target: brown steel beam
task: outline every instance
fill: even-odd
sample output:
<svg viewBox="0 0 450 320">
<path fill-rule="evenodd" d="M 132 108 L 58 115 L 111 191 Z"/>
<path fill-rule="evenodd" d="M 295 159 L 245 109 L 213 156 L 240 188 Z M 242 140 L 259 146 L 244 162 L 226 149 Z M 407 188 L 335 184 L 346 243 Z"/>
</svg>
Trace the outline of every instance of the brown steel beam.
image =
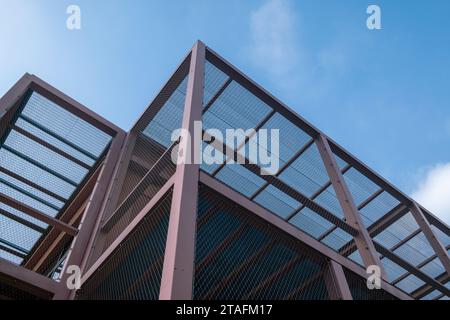
<svg viewBox="0 0 450 320">
<path fill-rule="evenodd" d="M 374 244 L 376 248 L 379 253 L 400 266 L 407 271 L 423 281 L 431 285 L 436 289 L 449 295 L 450 295 L 450 290 L 440 283 L 434 279 L 430 277 L 417 268 L 406 261 L 402 259 L 394 253 L 382 246 L 377 243 Z"/>
<path fill-rule="evenodd" d="M 11 129 L 17 132 L 31 140 L 37 143 L 67 159 L 84 168 L 85 169 L 90 170 L 91 168 L 89 165 L 71 155 L 55 146 L 29 132 L 26 130 L 19 127 L 15 125 L 10 125 Z"/>
<path fill-rule="evenodd" d="M 389 212 L 373 223 L 368 229 L 372 237 L 374 237 L 383 232 L 386 228 L 394 223 L 404 216 L 409 211 L 407 207 L 401 203 L 398 205 Z"/>
<path fill-rule="evenodd" d="M 447 251 L 438 238 L 432 229 L 429 222 L 422 211 L 417 204 L 418 203 L 413 202 L 412 207 L 411 205 L 410 210 L 421 230 L 424 234 L 430 245 L 438 257 L 445 269 L 448 275 L 450 275 L 450 259 L 449 255 Z"/>
<path fill-rule="evenodd" d="M 120 150 L 125 138 L 125 132 L 121 131 L 116 133 L 106 157 L 101 166 L 100 172 L 84 213 L 80 225 L 80 231 L 73 241 L 66 260 L 65 266 L 69 266 L 74 265 L 79 267 L 83 273 L 86 262 L 86 260 L 90 253 L 89 243 L 96 233 L 96 227 L 99 220 L 99 213 L 106 197 L 106 192 L 118 159 Z M 65 273 L 65 268 L 63 268 L 59 289 L 53 298 L 59 300 L 73 299 L 76 291 L 67 289 L 66 282 L 69 274 Z"/>
<path fill-rule="evenodd" d="M 366 268 L 372 265 L 376 265 L 381 268 L 383 277 L 386 277 L 384 270 L 371 238 L 362 221 L 360 214 L 357 209 L 350 191 L 349 190 L 344 178 L 340 171 L 333 153 L 326 137 L 320 134 L 315 141 L 329 177 L 331 181 L 337 197 L 344 214 L 347 222 L 359 232 L 353 237 Z"/>
<path fill-rule="evenodd" d="M 54 227 L 59 230 L 63 231 L 68 234 L 73 236 L 77 234 L 78 230 L 75 228 L 57 219 L 51 217 L 29 206 L 19 202 L 16 200 L 4 194 L 0 193 L 0 202 L 1 202 L 32 217 Z"/>
<path fill-rule="evenodd" d="M 100 172 L 100 166 L 95 171 L 84 184 L 80 191 L 76 195 L 72 201 L 68 204 L 67 208 L 60 213 L 59 218 L 62 222 L 70 224 L 72 217 L 76 214 L 80 207 L 82 207 L 94 188 L 98 176 Z M 24 266 L 29 269 L 33 269 L 36 264 L 41 258 L 48 250 L 48 249 L 57 238 L 61 234 L 59 230 L 53 227 L 41 242 L 35 246 L 30 254 L 24 263 Z"/>
<path fill-rule="evenodd" d="M 363 209 L 365 207 L 377 197 L 384 191 L 383 189 L 379 189 L 379 190 L 375 192 L 360 204 L 358 205 L 357 210 L 359 211 Z M 322 234 L 317 240 L 321 241 L 337 229 L 337 226 L 332 226 L 332 227 Z M 346 168 L 350 169 L 351 167 L 352 166 L 348 165 L 344 168 Z M 341 170 L 342 174 L 345 174 L 344 170 Z M 371 237 L 373 237 L 370 232 L 370 230 L 368 230 Z M 328 186 L 331 185 L 331 181 L 330 181 Z"/>
<path fill-rule="evenodd" d="M 71 113 L 88 123 L 111 136 L 115 136 L 117 132 L 122 132 L 122 129 L 97 114 L 62 92 L 55 88 L 38 77 L 34 75 L 30 75 L 32 82 L 30 86 L 33 90 L 50 100 Z"/>
<path fill-rule="evenodd" d="M 194 272 L 196 222 L 197 218 L 197 206 L 199 171 L 199 164 L 179 163 L 176 170 L 173 196 L 170 215 L 159 298 L 165 300 L 192 299 L 193 278 Z M 205 57 L 205 45 L 199 40 L 192 49 L 187 89 L 182 126 L 188 132 L 192 135 L 194 134 L 194 122 L 202 120 Z M 200 150 L 201 146 L 191 142 L 188 137 L 183 137 L 180 142 L 179 156 L 183 157 L 186 153 L 196 157 Z"/>
<path fill-rule="evenodd" d="M 65 198 L 55 193 L 50 191 L 35 183 L 3 167 L 0 167 L 0 172 L 1 172 L 33 188 L 50 196 L 64 203 L 64 202 L 68 201 Z"/>
<path fill-rule="evenodd" d="M 332 300 L 353 300 L 345 274 L 341 265 L 332 260 L 328 261 L 328 269 L 326 273 L 325 279 L 330 298 Z"/>
<path fill-rule="evenodd" d="M 47 230 L 29 221 L 11 213 L 3 209 L 0 209 L 0 215 L 4 216 L 9 219 L 13 220 L 27 227 L 40 233 L 43 233 Z"/>
<path fill-rule="evenodd" d="M 149 212 L 151 212 L 155 207 L 172 188 L 174 183 L 174 176 L 172 176 L 160 190 L 156 194 L 144 207 L 112 243 L 108 248 L 106 248 L 99 258 L 83 273 L 81 283 L 85 283 L 103 264 L 116 249 L 121 246 L 121 244 L 131 233 L 143 220 Z"/>
<path fill-rule="evenodd" d="M 10 262 L 0 258 L 0 273 L 12 278 L 25 282 L 35 287 L 50 293 L 52 294 L 56 292 L 58 284 L 57 282 L 51 279 L 39 274 L 20 266 L 18 266 Z"/>
<path fill-rule="evenodd" d="M 200 172 L 200 182 L 215 191 L 224 196 L 233 202 L 263 219 L 263 220 L 310 247 L 314 250 L 334 261 L 364 278 L 367 277 L 366 271 L 359 265 L 338 253 L 327 246 L 308 235 L 304 232 L 277 216 L 271 213 L 256 203 L 214 178 L 203 172 Z M 400 299 L 409 300 L 412 298 L 397 288 L 391 285 L 383 279 L 382 282 L 382 288 Z"/>
<path fill-rule="evenodd" d="M 394 223 L 402 217 L 409 211 L 407 207 L 401 203 L 391 210 L 391 211 L 384 215 L 370 226 L 367 229 L 371 237 L 373 238 L 385 230 L 389 226 Z M 357 250 L 354 240 L 352 240 L 347 244 L 339 251 L 342 255 L 347 256 Z"/>
<path fill-rule="evenodd" d="M 403 193 L 395 187 L 389 182 L 367 166 L 350 153 L 344 149 L 335 142 L 332 139 L 328 138 L 333 152 L 347 162 L 351 164 L 359 171 L 368 178 L 388 192 L 398 200 L 402 203 L 408 206 L 412 205 L 415 202 L 411 198 Z M 430 222 L 432 224 L 448 235 L 450 234 L 450 230 L 449 226 L 427 210 L 420 206 L 419 206 L 422 210 L 427 218 Z"/>
<path fill-rule="evenodd" d="M 435 288 L 428 284 L 426 284 L 412 292 L 411 295 L 416 299 L 420 299 L 435 290 Z M 440 283 L 445 284 L 449 281 L 450 281 L 450 276 L 445 272 L 437 277 L 436 276 L 436 281 Z"/>
</svg>

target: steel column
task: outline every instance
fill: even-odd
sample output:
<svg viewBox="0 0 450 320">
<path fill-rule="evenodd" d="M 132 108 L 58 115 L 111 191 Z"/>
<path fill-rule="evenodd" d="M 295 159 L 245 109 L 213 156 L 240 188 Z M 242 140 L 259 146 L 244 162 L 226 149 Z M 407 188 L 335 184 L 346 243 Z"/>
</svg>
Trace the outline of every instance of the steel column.
<svg viewBox="0 0 450 320">
<path fill-rule="evenodd" d="M 192 299 L 195 250 L 195 244 L 199 171 L 199 164 L 192 164 L 182 163 L 177 165 L 167 238 L 161 283 L 160 300 L 179 299 Z M 192 135 L 194 131 L 194 121 L 201 121 L 202 117 L 205 59 L 205 45 L 199 40 L 192 49 L 188 83 L 184 111 L 182 127 Z M 183 156 L 186 152 L 195 157 L 199 151 L 196 142 L 191 143 L 186 136 L 180 143 L 179 155 Z"/>
<path fill-rule="evenodd" d="M 32 217 L 41 221 L 56 228 L 57 229 L 62 231 L 70 235 L 75 236 L 79 230 L 59 220 L 45 214 L 29 206 L 19 202 L 16 200 L 4 194 L 0 193 L 0 202 L 1 202 Z"/>
<path fill-rule="evenodd" d="M 263 219 L 268 223 L 276 227 L 310 247 L 314 250 L 352 271 L 364 278 L 367 278 L 366 271 L 354 262 L 345 257 L 308 235 L 304 232 L 270 212 L 241 194 L 205 173 L 200 172 L 200 182 L 239 205 L 249 211 Z M 400 290 L 393 286 L 383 279 L 382 282 L 382 288 L 392 295 L 404 300 L 411 300 L 411 297 L 404 293 Z"/>
<path fill-rule="evenodd" d="M 27 283 L 50 293 L 55 293 L 58 283 L 51 279 L 39 274 L 20 266 L 18 266 L 10 262 L 0 258 L 0 273 Z"/>
<path fill-rule="evenodd" d="M 386 276 L 370 235 L 364 225 L 355 204 L 352 196 L 345 182 L 344 177 L 341 172 L 328 142 L 327 138 L 323 135 L 319 134 L 316 139 L 316 143 L 320 154 L 330 179 L 347 222 L 359 232 L 353 237 L 366 268 L 371 265 L 376 265 L 380 267 L 383 277 L 386 278 Z"/>
<path fill-rule="evenodd" d="M 448 275 L 450 275 L 450 258 L 448 252 L 439 240 L 434 232 L 431 227 L 429 222 L 422 211 L 416 203 L 412 202 L 410 209 L 410 211 L 415 219 L 421 230 L 424 234 L 428 241 L 444 267 Z"/>
<path fill-rule="evenodd" d="M 353 300 L 348 284 L 345 274 L 341 265 L 330 259 L 329 263 L 325 278 L 329 295 L 331 300 Z"/>
<path fill-rule="evenodd" d="M 106 235 L 102 230 L 105 221 L 112 216 L 116 207 L 126 175 L 127 171 L 134 148 L 137 136 L 133 131 L 128 132 L 120 152 L 120 157 L 109 186 L 105 203 L 100 212 L 99 215 L 100 220 L 98 230 L 94 238 L 90 244 L 90 253 L 87 257 L 87 264 L 92 264 L 92 259 L 95 259 L 100 256 L 104 246 Z"/>
<path fill-rule="evenodd" d="M 69 299 L 74 297 L 75 291 L 69 290 L 66 286 L 66 282 L 69 275 L 64 272 L 66 266 L 74 265 L 79 266 L 82 271 L 86 262 L 86 257 L 89 256 L 90 250 L 88 251 L 90 239 L 95 236 L 98 217 L 113 171 L 116 166 L 120 150 L 126 135 L 123 131 L 118 131 L 114 137 L 109 151 L 103 164 L 95 186 L 81 220 L 78 234 L 75 238 L 69 251 L 63 271 L 58 292 L 55 295 L 54 299 L 61 300 Z"/>
</svg>

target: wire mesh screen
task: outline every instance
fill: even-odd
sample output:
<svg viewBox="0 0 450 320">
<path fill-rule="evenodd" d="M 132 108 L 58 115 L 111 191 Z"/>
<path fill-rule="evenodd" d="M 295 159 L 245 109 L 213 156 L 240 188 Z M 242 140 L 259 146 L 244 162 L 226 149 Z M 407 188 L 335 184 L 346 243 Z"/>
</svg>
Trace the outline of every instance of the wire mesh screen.
<svg viewBox="0 0 450 320">
<path fill-rule="evenodd" d="M 159 295 L 160 284 L 169 217 L 171 202 L 172 192 L 168 192 L 164 197 L 147 215 L 141 223 L 137 227 L 108 258 L 107 260 L 82 287 L 77 295 L 77 299 L 86 300 L 138 300 L 157 299 Z"/>
<path fill-rule="evenodd" d="M 194 288 L 194 299 L 329 299 L 324 277 L 327 267 L 326 259 L 287 235 L 232 202 L 201 185 L 199 199 Z"/>
<path fill-rule="evenodd" d="M 171 158 L 171 152 L 175 145 L 168 148 L 155 163 L 149 165 L 146 173 L 128 195 L 120 204 L 113 213 L 109 220 L 107 220 L 102 229 L 102 232 L 106 234 L 105 241 L 103 247 L 104 251 L 148 203 L 172 176 L 175 172 L 176 167 Z M 152 154 L 153 149 L 147 149 L 147 154 Z"/>
<path fill-rule="evenodd" d="M 0 300 L 49 300 L 53 296 L 49 293 L 34 287 L 21 281 L 17 279 L 14 279 L 5 275 L 0 274 Z"/>
<path fill-rule="evenodd" d="M 367 286 L 366 279 L 344 268 L 344 271 L 349 287 L 351 293 L 354 300 L 399 300 L 397 298 L 382 289 L 376 289 L 370 290 Z"/>
</svg>

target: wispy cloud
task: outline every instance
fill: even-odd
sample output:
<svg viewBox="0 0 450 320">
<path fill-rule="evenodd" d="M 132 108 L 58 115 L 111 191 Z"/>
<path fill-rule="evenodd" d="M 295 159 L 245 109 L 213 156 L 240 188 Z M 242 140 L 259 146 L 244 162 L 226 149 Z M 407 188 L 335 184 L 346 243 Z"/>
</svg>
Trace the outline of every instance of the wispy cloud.
<svg viewBox="0 0 450 320">
<path fill-rule="evenodd" d="M 450 224 L 450 163 L 438 164 L 427 170 L 423 176 L 423 178 L 419 183 L 415 191 L 413 192 L 412 197 L 447 223 Z"/>
<path fill-rule="evenodd" d="M 297 18 L 292 9 L 289 1 L 285 0 L 269 0 L 251 14 L 250 21 L 250 31 L 251 43 L 249 49 L 249 53 L 253 63 L 257 66 L 265 69 L 272 76 L 277 78 L 273 80 L 284 80 L 293 75 L 300 62 L 301 58 L 298 43 L 298 33 L 296 28 Z"/>
<path fill-rule="evenodd" d="M 250 43 L 246 51 L 250 61 L 253 65 L 267 74 L 273 84 L 284 91 L 285 96 L 291 96 L 297 101 L 299 97 L 295 94 L 302 91 L 302 101 L 314 100 L 324 96 L 338 82 L 338 78 L 347 70 L 349 51 L 345 42 L 339 41 L 340 37 L 337 33 L 333 35 L 333 41 L 327 43 L 320 47 L 313 49 L 304 37 L 306 32 L 302 32 L 302 16 L 291 0 L 268 0 L 250 14 Z"/>
</svg>

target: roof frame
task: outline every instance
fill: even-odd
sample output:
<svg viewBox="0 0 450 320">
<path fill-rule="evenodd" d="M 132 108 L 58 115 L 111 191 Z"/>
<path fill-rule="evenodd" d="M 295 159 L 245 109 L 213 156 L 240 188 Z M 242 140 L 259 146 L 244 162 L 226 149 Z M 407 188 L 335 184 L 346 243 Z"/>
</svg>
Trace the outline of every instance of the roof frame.
<svg viewBox="0 0 450 320">
<path fill-rule="evenodd" d="M 31 164 L 74 186 L 78 189 L 82 188 L 105 153 L 96 156 L 81 148 L 22 114 L 21 112 L 33 91 L 49 100 L 76 117 L 76 119 L 81 119 L 115 141 L 117 135 L 124 134 L 123 130 L 101 117 L 37 77 L 26 73 L 0 100 L 0 142 L 2 147 Z M 43 228 L 2 208 L 0 214 L 42 234 L 42 236 L 27 255 L 23 258 L 25 263 L 39 244 L 53 231 L 74 236 L 78 234 L 78 229 L 58 218 L 64 215 L 64 211 L 68 208 L 76 195 L 76 191 L 68 199 L 49 190 L 45 187 L 34 182 L 2 166 L 0 172 L 6 176 L 13 179 L 64 204 L 61 208 L 20 187 L 2 179 L 2 183 L 31 198 L 59 212 L 56 217 L 52 217 L 39 211 L 4 194 L 0 194 L 0 201 L 10 207 L 43 222 L 51 227 L 47 229 Z M 3 144 L 11 129 L 45 148 L 59 155 L 84 169 L 90 170 L 80 183 L 76 183 L 52 170 L 15 150 Z M 91 166 L 79 160 L 60 148 L 45 141 L 29 131 L 15 125 L 17 118 L 83 155 L 98 163 Z M 12 267 L 8 264 L 9 268 L 15 268 L 22 270 L 28 270 L 16 265 Z M 4 272 L 3 267 L 3 260 L 0 259 L 0 272 Z M 106 152 L 109 148 L 109 143 L 105 147 Z"/>
</svg>

